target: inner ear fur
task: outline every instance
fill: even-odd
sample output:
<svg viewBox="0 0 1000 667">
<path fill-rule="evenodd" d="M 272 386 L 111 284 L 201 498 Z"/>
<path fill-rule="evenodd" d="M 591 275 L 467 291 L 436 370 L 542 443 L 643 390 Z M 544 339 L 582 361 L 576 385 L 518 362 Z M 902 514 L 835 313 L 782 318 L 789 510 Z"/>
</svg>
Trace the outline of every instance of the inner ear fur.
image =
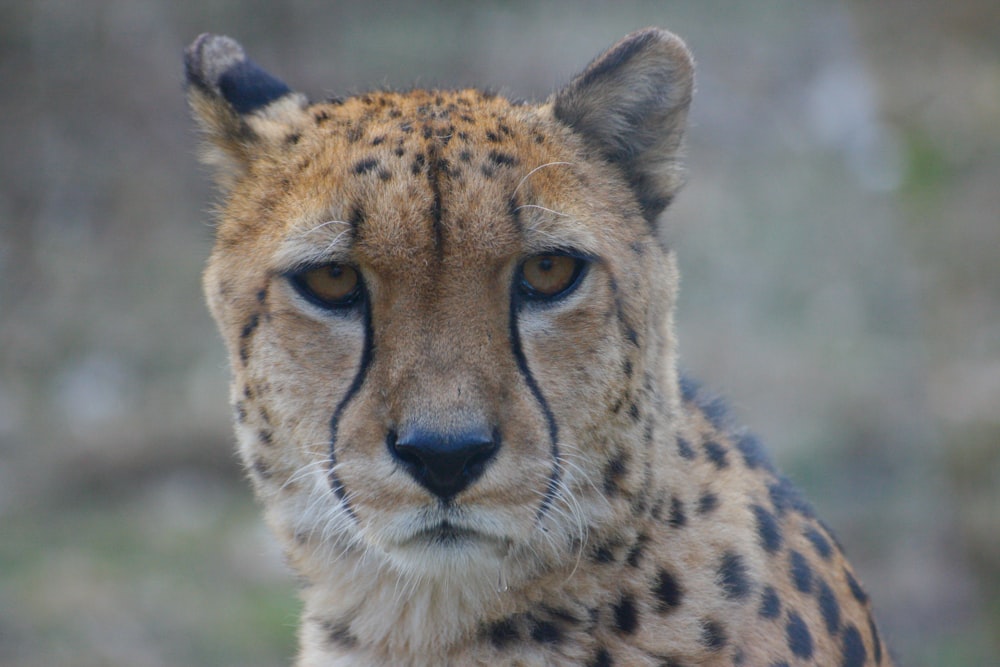
<svg viewBox="0 0 1000 667">
<path fill-rule="evenodd" d="M 245 173 L 249 163 L 259 155 L 281 145 L 282 139 L 306 123 L 308 100 L 304 95 L 292 91 L 284 82 L 270 74 L 247 57 L 239 43 L 228 37 L 206 33 L 199 36 L 185 51 L 185 72 L 187 97 L 193 115 L 203 132 L 206 142 L 203 161 L 216 168 L 216 179 L 226 189 Z"/>
<path fill-rule="evenodd" d="M 681 39 L 669 32 L 658 28 L 647 28 L 628 35 L 594 60 L 563 89 L 555 94 L 551 101 L 554 116 L 580 134 L 588 146 L 610 162 L 619 166 L 633 189 L 646 219 L 652 224 L 669 203 L 683 182 L 683 169 L 680 161 L 688 111 L 694 88 L 694 64 L 691 54 Z"/>
</svg>

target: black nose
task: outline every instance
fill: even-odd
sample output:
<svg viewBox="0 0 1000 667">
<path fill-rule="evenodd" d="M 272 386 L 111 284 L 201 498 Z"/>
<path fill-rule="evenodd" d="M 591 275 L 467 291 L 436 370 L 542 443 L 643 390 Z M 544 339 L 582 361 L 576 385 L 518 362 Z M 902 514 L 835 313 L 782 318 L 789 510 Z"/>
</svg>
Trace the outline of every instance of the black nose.
<svg viewBox="0 0 1000 667">
<path fill-rule="evenodd" d="M 419 484 L 443 500 L 448 500 L 463 490 L 480 476 L 498 449 L 499 438 L 497 433 L 483 426 L 452 433 L 418 427 L 401 429 L 401 433 L 389 432 L 387 442 L 390 452 Z"/>
</svg>

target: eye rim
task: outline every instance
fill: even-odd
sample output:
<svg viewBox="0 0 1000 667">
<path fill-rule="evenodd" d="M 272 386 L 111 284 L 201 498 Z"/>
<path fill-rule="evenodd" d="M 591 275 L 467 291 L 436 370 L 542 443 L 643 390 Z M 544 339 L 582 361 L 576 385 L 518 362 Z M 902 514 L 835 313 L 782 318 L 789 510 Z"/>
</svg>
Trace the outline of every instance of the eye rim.
<svg viewBox="0 0 1000 667">
<path fill-rule="evenodd" d="M 298 295 L 311 304 L 329 312 L 345 311 L 355 309 L 364 299 L 365 294 L 364 283 L 361 271 L 355 266 L 347 262 L 332 261 L 300 267 L 284 273 L 285 278 L 294 289 Z M 339 266 L 349 269 L 355 273 L 356 281 L 352 290 L 343 297 L 338 299 L 326 299 L 309 286 L 306 277 L 312 272 Z"/>
<path fill-rule="evenodd" d="M 558 248 L 534 253 L 526 257 L 519 263 L 515 283 L 519 296 L 524 300 L 538 304 L 547 304 L 559 301 L 569 296 L 580 284 L 594 258 L 582 253 L 570 249 Z M 573 272 L 565 287 L 553 293 L 547 293 L 537 290 L 528 283 L 524 274 L 524 267 L 531 260 L 546 256 L 565 257 L 574 260 Z"/>
</svg>

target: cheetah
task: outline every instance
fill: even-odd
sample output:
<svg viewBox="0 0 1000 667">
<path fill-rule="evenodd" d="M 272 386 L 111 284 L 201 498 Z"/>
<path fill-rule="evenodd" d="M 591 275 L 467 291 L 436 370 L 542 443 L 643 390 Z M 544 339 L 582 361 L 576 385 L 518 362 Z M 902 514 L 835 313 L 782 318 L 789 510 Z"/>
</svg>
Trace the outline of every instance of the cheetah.
<svg viewBox="0 0 1000 667">
<path fill-rule="evenodd" d="M 679 286 L 675 254 L 658 233 L 659 219 L 681 186 L 685 122 L 693 91 L 693 60 L 681 38 L 651 27 L 624 37 L 542 104 L 519 103 L 478 89 L 381 91 L 313 103 L 250 60 L 236 41 L 219 35 L 200 35 L 185 52 L 186 92 L 222 193 L 215 242 L 203 279 L 207 302 L 227 346 L 232 372 L 231 395 L 239 452 L 266 518 L 303 585 L 297 667 L 489 665 L 692 666 L 892 665 L 865 592 L 833 536 L 790 482 L 775 470 L 756 438 L 731 424 L 721 404 L 678 373 L 673 315 Z"/>
</svg>

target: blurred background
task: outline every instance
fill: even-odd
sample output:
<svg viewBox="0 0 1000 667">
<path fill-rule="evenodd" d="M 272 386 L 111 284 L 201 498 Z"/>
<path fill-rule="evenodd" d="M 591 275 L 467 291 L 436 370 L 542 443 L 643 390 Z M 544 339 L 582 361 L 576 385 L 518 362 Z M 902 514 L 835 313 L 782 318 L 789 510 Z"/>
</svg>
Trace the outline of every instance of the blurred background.
<svg viewBox="0 0 1000 667">
<path fill-rule="evenodd" d="M 10 0 L 0 3 L 0 517 L 0 666 L 259 666 L 289 663 L 298 609 L 293 583 L 260 520 L 232 450 L 223 348 L 202 303 L 198 275 L 211 246 L 211 192 L 182 96 L 181 49 L 203 30 L 236 36 L 260 63 L 315 99 L 377 87 L 482 85 L 519 97 L 542 99 L 627 31 L 654 23 L 685 37 L 699 62 L 698 92 L 691 116 L 689 185 L 666 215 L 669 241 L 678 248 L 683 276 L 679 323 L 684 367 L 730 400 L 837 531 L 874 598 L 884 632 L 906 665 L 996 665 L 1000 632 L 1000 5 L 994 0 L 830 0 L 659 2 L 402 1 L 392 2 L 93 0 L 82 2 Z"/>
</svg>

